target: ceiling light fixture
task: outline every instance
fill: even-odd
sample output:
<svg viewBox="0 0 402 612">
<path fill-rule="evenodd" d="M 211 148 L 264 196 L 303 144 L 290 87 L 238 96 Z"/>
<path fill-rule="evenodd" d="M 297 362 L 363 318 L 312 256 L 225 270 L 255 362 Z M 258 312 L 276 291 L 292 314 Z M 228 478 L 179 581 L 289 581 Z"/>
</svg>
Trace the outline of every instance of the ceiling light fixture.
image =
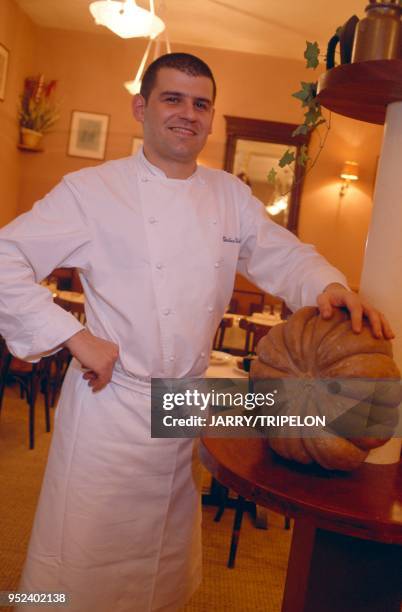
<svg viewBox="0 0 402 612">
<path fill-rule="evenodd" d="M 150 37 L 142 59 L 139 67 L 136 74 L 135 78 L 131 81 L 125 81 L 124 86 L 131 95 L 134 95 L 140 92 L 142 79 L 145 67 L 151 47 L 153 42 L 155 42 L 154 54 L 153 59 L 155 60 L 160 54 L 160 38 L 157 39 Z M 166 30 L 165 31 L 165 37 L 166 53 L 171 53 L 171 49 Z"/>
<path fill-rule="evenodd" d="M 99 0 L 90 4 L 89 9 L 95 20 L 96 24 L 105 26 L 119 36 L 123 38 L 142 37 L 147 37 L 156 38 L 165 28 L 165 23 L 154 13 L 154 1 L 150 0 L 150 9 L 148 10 L 138 7 L 135 0 Z"/>
</svg>

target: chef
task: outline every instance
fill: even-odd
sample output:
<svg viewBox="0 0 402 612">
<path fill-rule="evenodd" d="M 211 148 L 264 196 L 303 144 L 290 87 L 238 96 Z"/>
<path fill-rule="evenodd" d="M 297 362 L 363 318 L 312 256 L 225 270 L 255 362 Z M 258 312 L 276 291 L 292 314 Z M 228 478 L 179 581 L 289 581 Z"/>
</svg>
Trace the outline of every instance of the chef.
<svg viewBox="0 0 402 612">
<path fill-rule="evenodd" d="M 133 101 L 134 117 L 144 125 L 144 149 L 135 155 L 70 174 L 28 212 L 0 231 L 0 330 L 14 356 L 33 361 L 66 345 L 75 357 L 68 372 L 57 409 L 50 452 L 22 580 L 19 591 L 67 593 L 71 599 L 67 609 L 76 612 L 172 612 L 181 609 L 201 580 L 199 484 L 192 440 L 150 438 L 150 377 L 177 378 L 202 375 L 207 367 L 213 336 L 232 294 L 236 270 L 268 292 L 284 298 L 291 309 L 318 303 L 322 316 L 331 317 L 333 307 L 345 306 L 350 310 L 355 331 L 360 331 L 362 313 L 370 319 L 374 335 L 392 337 L 392 332 L 383 316 L 348 290 L 345 277 L 308 246 L 270 220 L 245 183 L 225 172 L 197 166 L 196 160 L 211 131 L 216 87 L 211 71 L 199 58 L 179 52 L 161 57 L 151 64 L 143 78 L 141 93 Z M 37 284 L 57 267 L 77 267 L 86 296 L 86 327 L 52 302 L 49 291 Z"/>
</svg>

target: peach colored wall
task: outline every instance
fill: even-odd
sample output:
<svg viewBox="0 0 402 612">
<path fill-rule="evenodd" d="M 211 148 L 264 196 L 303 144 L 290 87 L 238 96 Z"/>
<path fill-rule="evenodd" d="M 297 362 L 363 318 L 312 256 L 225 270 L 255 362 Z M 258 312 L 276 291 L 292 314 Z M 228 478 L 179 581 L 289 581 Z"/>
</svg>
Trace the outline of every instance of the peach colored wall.
<svg viewBox="0 0 402 612">
<path fill-rule="evenodd" d="M 320 252 L 325 255 L 330 262 L 345 273 L 352 288 L 358 288 L 365 245 L 371 211 L 376 169 L 382 138 L 382 127 L 353 120 L 333 114 L 328 139 L 317 164 L 306 177 L 303 194 L 299 225 L 299 236 L 306 242 L 313 243 Z M 339 197 L 341 181 L 339 177 L 343 164 L 347 160 L 359 162 L 359 181 L 352 183 L 343 198 Z M 317 138 L 312 144 L 312 149 L 317 150 Z"/>
<path fill-rule="evenodd" d="M 133 78 L 145 47 L 145 41 L 130 40 L 124 41 L 111 34 L 91 34 L 43 28 L 40 42 L 35 51 L 35 62 L 37 69 L 48 77 L 58 79 L 57 93 L 62 99 L 62 114 L 52 133 L 45 136 L 45 153 L 39 156 L 26 155 L 23 161 L 24 186 L 20 201 L 20 211 L 29 208 L 34 200 L 42 195 L 44 188 L 50 188 L 65 173 L 96 162 L 66 156 L 69 126 L 72 109 L 111 114 L 106 155 L 106 160 L 130 154 L 132 137 L 141 134 L 141 129 L 131 116 L 131 98 L 123 87 L 123 82 Z M 224 113 L 286 121 L 297 121 L 299 116 L 297 103 L 289 98 L 304 72 L 301 62 L 289 60 L 275 60 L 267 57 L 201 48 L 190 48 L 183 45 L 174 45 L 174 50 L 190 51 L 199 55 L 209 63 L 216 76 L 218 87 L 214 130 L 200 160 L 213 167 L 221 167 L 223 162 L 225 135 Z M 236 65 L 236 76 L 231 72 Z M 259 78 L 261 74 L 268 78 Z M 274 92 L 272 83 L 276 83 Z"/>
<path fill-rule="evenodd" d="M 0 0 L 0 41 L 9 51 L 9 60 L 5 96 L 4 101 L 0 101 L 0 137 L 1 141 L 0 152 L 0 226 L 14 218 L 18 209 L 21 180 L 20 169 L 21 171 L 20 160 L 21 154 L 15 146 L 18 142 L 17 109 L 18 96 L 22 89 L 23 79 L 33 68 L 32 59 L 36 30 L 32 23 L 12 0 Z"/>
<path fill-rule="evenodd" d="M 144 49 L 144 41 L 120 39 L 109 33 L 91 34 L 51 29 L 41 29 L 33 60 L 36 72 L 42 72 L 49 78 L 58 78 L 57 92 L 62 101 L 62 113 L 53 133 L 46 135 L 44 142 L 45 152 L 40 155 L 21 155 L 21 167 L 22 179 L 19 206 L 19 212 L 29 209 L 34 201 L 45 193 L 66 173 L 99 162 L 66 156 L 70 118 L 72 109 L 110 114 L 109 133 L 106 152 L 106 160 L 130 154 L 132 136 L 141 134 L 141 130 L 131 117 L 130 97 L 122 86 L 123 81 L 133 78 Z M 358 285 L 367 230 L 371 209 L 371 192 L 381 136 L 381 128 L 333 115 L 331 131 L 321 158 L 306 179 L 302 201 L 299 234 L 302 239 L 312 243 L 334 264 L 344 271 L 352 285 Z M 298 103 L 290 95 L 298 88 L 299 80 L 310 80 L 315 74 L 305 70 L 302 62 L 241 53 L 173 44 L 173 50 L 193 52 L 203 58 L 214 71 L 218 85 L 214 131 L 201 157 L 201 162 L 214 167 L 221 167 L 223 162 L 225 138 L 224 114 L 293 122 L 301 121 L 302 113 Z M 337 196 L 340 168 L 347 158 L 361 164 L 361 179 L 340 203 Z"/>
</svg>

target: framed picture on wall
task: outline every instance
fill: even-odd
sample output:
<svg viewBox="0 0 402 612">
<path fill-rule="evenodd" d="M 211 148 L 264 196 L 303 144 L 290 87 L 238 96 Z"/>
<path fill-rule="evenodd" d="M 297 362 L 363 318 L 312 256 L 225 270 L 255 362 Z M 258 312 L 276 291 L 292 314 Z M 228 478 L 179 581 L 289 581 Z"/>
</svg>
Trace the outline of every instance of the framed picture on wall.
<svg viewBox="0 0 402 612">
<path fill-rule="evenodd" d="M 7 75 L 8 66 L 9 52 L 5 46 L 0 43 L 0 99 L 2 102 L 5 98 L 5 94 Z"/>
<path fill-rule="evenodd" d="M 142 146 L 143 144 L 143 138 L 134 137 L 132 141 L 132 147 L 131 154 L 133 155 L 137 153 Z"/>
<path fill-rule="evenodd" d="M 103 160 L 105 152 L 109 120 L 109 115 L 106 114 L 92 113 L 80 111 L 73 111 L 71 121 L 68 148 L 68 155 L 72 156 L 95 159 Z"/>
</svg>

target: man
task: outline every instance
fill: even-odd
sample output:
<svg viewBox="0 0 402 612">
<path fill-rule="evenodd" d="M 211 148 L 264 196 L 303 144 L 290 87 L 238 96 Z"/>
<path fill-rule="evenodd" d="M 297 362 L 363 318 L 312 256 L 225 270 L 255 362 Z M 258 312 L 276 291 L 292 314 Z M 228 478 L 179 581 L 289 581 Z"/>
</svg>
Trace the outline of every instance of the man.
<svg viewBox="0 0 402 612">
<path fill-rule="evenodd" d="M 14 354 L 30 360 L 65 344 L 76 358 L 66 377 L 56 415 L 52 444 L 20 590 L 71 593 L 69 610 L 107 612 L 172 612 L 181 608 L 200 582 L 200 500 L 190 440 L 150 439 L 150 377 L 201 376 L 207 367 L 213 334 L 231 297 L 236 269 L 271 293 L 284 297 L 292 309 L 317 302 L 323 317 L 331 317 L 333 307 L 345 306 L 350 310 L 354 331 L 359 332 L 363 313 L 369 318 L 375 335 L 393 337 L 385 318 L 347 289 L 345 278 L 311 248 L 268 219 L 259 203 L 241 181 L 224 172 L 197 167 L 196 160 L 211 131 L 216 86 L 209 68 L 199 59 L 187 54 L 170 54 L 155 61 L 145 73 L 140 94 L 133 99 L 134 115 L 144 126 L 144 150 L 135 157 L 114 161 L 66 176 L 33 210 L 17 219 L 0 233 L 0 330 Z M 59 266 L 78 267 L 86 295 L 87 329 L 53 303 L 47 290 L 35 284 Z"/>
</svg>

